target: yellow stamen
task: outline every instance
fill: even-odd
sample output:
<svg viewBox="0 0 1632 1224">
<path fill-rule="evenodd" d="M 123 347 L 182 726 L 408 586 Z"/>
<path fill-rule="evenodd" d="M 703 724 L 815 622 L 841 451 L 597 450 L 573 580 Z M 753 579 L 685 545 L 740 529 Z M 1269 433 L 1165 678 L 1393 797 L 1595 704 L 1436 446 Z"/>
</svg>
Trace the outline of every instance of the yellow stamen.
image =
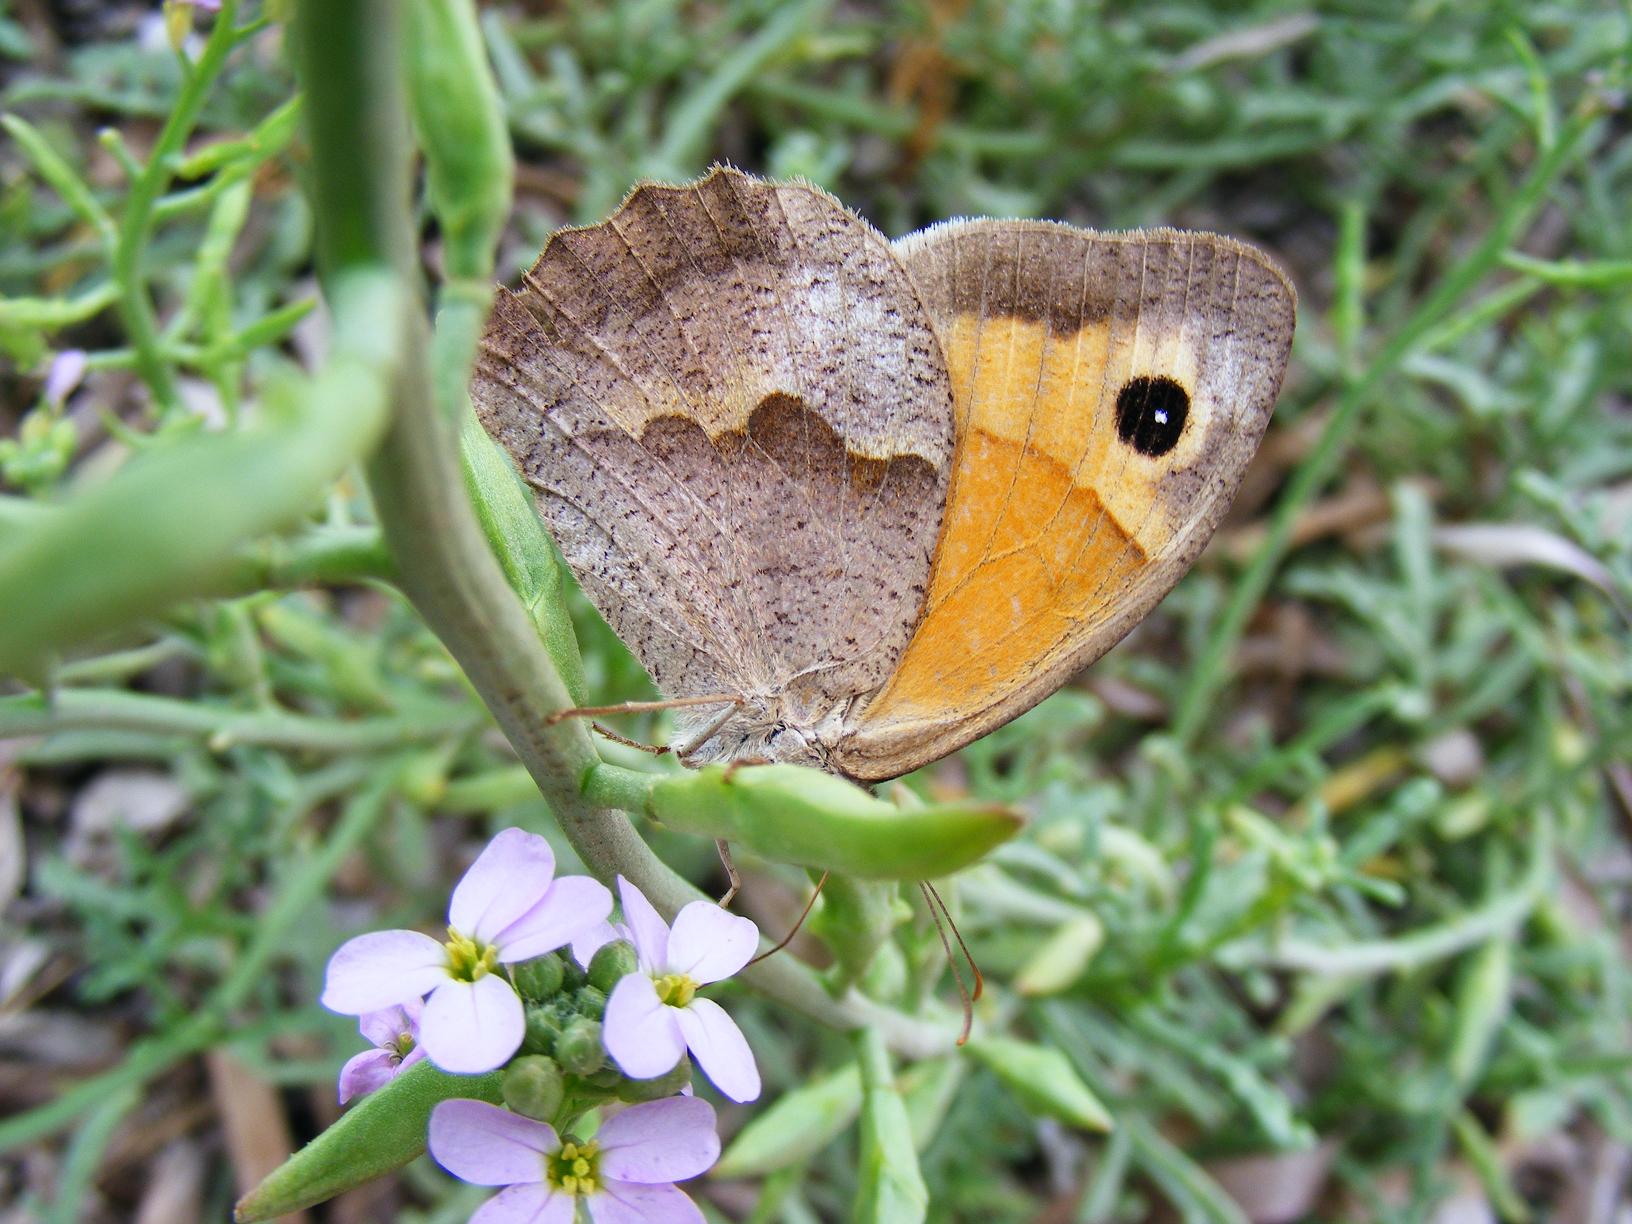
<svg viewBox="0 0 1632 1224">
<path fill-rule="evenodd" d="M 700 984 L 685 974 L 668 974 L 653 980 L 661 1003 L 669 1006 L 684 1007 L 690 1005 Z"/>
<path fill-rule="evenodd" d="M 447 963 L 450 976 L 457 980 L 474 982 L 492 971 L 497 963 L 498 949 L 491 945 L 482 944 L 450 927 L 448 931 L 449 938 L 444 945 L 448 955 Z"/>
<path fill-rule="evenodd" d="M 591 1141 L 582 1143 L 568 1140 L 557 1154 L 546 1158 L 546 1175 L 548 1182 L 569 1195 L 586 1196 L 599 1192 L 598 1161 L 598 1143 Z"/>
</svg>

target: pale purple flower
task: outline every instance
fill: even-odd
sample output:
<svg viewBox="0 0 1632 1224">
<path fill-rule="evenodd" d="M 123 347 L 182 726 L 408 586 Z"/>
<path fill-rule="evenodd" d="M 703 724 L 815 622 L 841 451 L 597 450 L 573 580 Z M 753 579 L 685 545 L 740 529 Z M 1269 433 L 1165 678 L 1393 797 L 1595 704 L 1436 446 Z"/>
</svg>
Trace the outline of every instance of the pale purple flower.
<svg viewBox="0 0 1632 1224">
<path fill-rule="evenodd" d="M 44 400 L 53 405 L 61 405 L 80 384 L 88 368 L 88 359 L 85 350 L 69 349 L 57 353 L 53 358 L 48 369 L 43 389 Z"/>
<path fill-rule="evenodd" d="M 354 1097 L 373 1091 L 425 1057 L 425 1051 L 418 1041 L 418 1022 L 422 1009 L 421 999 L 410 999 L 401 1004 L 362 1015 L 359 1020 L 359 1031 L 374 1045 L 346 1061 L 341 1071 L 338 1084 L 339 1103 L 343 1105 Z"/>
<path fill-rule="evenodd" d="M 603 1021 L 603 1040 L 609 1054 L 628 1077 L 647 1080 L 668 1073 L 688 1051 L 722 1094 L 739 1103 L 758 1098 L 762 1084 L 754 1056 L 739 1028 L 719 1005 L 696 994 L 699 987 L 731 977 L 750 961 L 759 942 L 756 924 L 702 900 L 681 908 L 671 929 L 637 888 L 621 876 L 617 879 L 624 918 L 637 954 L 638 970 L 619 980 L 608 1000 Z"/>
<path fill-rule="evenodd" d="M 672 1097 L 631 1106 L 606 1120 L 592 1141 L 562 1140 L 552 1127 L 480 1101 L 457 1098 L 437 1104 L 430 1117 L 427 1144 L 432 1156 L 451 1174 L 473 1184 L 508 1187 L 473 1213 L 469 1224 L 572 1224 L 580 1199 L 594 1224 L 703 1224 L 704 1215 L 673 1182 L 697 1176 L 713 1165 L 720 1152 L 713 1109 L 705 1102 L 692 1097 Z"/>
<path fill-rule="evenodd" d="M 419 1020 L 419 1039 L 431 1061 L 447 1072 L 472 1074 L 486 1072 L 504 1064 L 522 1043 L 525 1023 L 523 1006 L 510 981 L 496 967 L 537 957 L 564 946 L 608 917 L 612 896 L 601 883 L 584 877 L 554 878 L 554 856 L 545 838 L 512 827 L 495 836 L 456 886 L 449 905 L 447 941 L 441 942 L 417 931 L 397 930 L 364 934 L 345 943 L 329 960 L 322 1004 L 342 1014 L 360 1015 L 428 996 Z"/>
</svg>

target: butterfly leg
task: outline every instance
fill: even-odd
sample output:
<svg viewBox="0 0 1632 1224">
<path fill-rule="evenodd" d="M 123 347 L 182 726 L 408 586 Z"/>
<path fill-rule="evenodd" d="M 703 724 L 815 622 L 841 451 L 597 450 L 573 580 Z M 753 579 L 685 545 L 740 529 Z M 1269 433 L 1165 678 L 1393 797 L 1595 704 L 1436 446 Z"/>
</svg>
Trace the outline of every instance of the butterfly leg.
<svg viewBox="0 0 1632 1224">
<path fill-rule="evenodd" d="M 717 904 L 722 908 L 727 908 L 740 890 L 741 878 L 735 866 L 727 841 L 723 839 L 716 839 L 715 844 L 722 864 L 727 874 L 729 885 L 727 890 Z"/>
<path fill-rule="evenodd" d="M 729 702 L 728 706 L 712 719 L 698 732 L 676 749 L 676 756 L 684 763 L 689 763 L 687 759 L 702 747 L 730 718 L 742 704 L 742 697 L 731 697 L 721 699 Z M 696 701 L 689 704 L 701 704 Z"/>
<path fill-rule="evenodd" d="M 615 743 L 657 756 L 665 755 L 672 751 L 671 746 L 648 744 L 622 735 L 595 720 L 591 725 L 598 734 Z"/>
<path fill-rule="evenodd" d="M 574 707 L 556 711 L 547 717 L 545 725 L 554 725 L 570 718 L 657 711 L 695 706 L 725 704 L 729 707 L 727 714 L 742 704 L 743 697 L 735 694 L 706 694 L 706 695 L 650 701 L 628 702 L 602 706 Z"/>
</svg>

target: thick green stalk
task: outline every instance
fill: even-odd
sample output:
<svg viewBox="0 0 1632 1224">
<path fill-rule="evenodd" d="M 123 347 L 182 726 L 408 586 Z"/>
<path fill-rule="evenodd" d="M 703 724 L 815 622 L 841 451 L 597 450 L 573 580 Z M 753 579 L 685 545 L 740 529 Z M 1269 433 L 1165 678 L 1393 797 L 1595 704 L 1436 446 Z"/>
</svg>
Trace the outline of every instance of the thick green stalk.
<svg viewBox="0 0 1632 1224">
<path fill-rule="evenodd" d="M 576 719 L 550 725 L 549 715 L 572 704 L 568 690 L 489 549 L 464 490 L 454 425 L 435 403 L 422 315 L 417 314 L 396 382 L 396 416 L 367 473 L 386 540 L 397 560 L 403 589 L 464 669 L 542 792 L 584 863 L 603 880 L 622 874 L 669 914 L 701 895 L 652 853 L 623 813 L 587 805 L 580 785 L 599 760 L 586 728 Z M 408 159 L 399 56 L 399 6 L 390 0 L 309 0 L 300 7 L 300 63 L 307 90 L 322 276 L 327 284 L 357 269 L 390 268 L 406 279 L 414 275 L 414 246 L 408 223 Z M 756 965 L 745 977 L 762 992 L 834 1028 L 877 1024 L 900 1051 L 916 1057 L 946 1050 L 954 1038 L 860 999 L 834 1000 L 807 967 L 783 955 Z"/>
</svg>

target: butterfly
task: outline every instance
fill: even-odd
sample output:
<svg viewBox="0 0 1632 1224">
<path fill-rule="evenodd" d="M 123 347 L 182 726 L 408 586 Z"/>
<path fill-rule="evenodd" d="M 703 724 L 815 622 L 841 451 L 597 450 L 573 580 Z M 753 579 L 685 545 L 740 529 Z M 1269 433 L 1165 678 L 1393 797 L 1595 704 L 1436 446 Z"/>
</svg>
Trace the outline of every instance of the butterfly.
<svg viewBox="0 0 1632 1224">
<path fill-rule="evenodd" d="M 1119 641 L 1184 575 L 1226 511 L 1265 429 L 1284 373 L 1295 322 L 1295 293 L 1286 275 L 1260 250 L 1223 236 L 1164 229 L 1104 234 L 1049 221 L 954 220 L 891 241 L 825 191 L 719 167 L 689 185 L 641 184 L 604 223 L 557 231 L 515 291 L 500 288 L 480 348 L 471 395 L 481 422 L 514 460 L 581 587 L 679 710 L 676 749 L 687 764 L 740 760 L 805 763 L 865 782 L 898 776 L 941 757 L 1026 711 Z"/>
</svg>

